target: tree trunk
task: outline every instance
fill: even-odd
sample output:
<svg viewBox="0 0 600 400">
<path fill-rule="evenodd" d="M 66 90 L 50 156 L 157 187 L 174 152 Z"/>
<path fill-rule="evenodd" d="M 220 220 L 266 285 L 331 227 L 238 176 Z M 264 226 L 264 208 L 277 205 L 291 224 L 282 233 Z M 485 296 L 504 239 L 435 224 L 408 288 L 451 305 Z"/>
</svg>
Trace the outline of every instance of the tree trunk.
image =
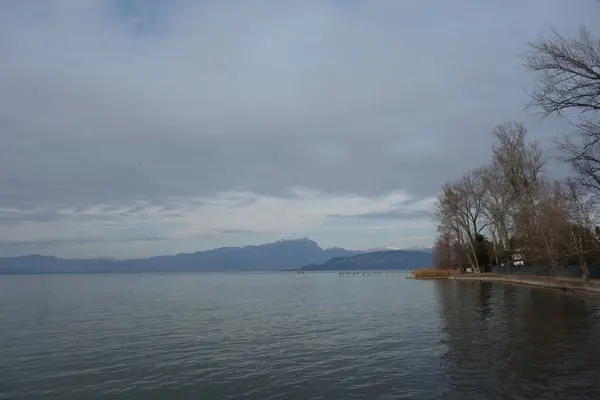
<svg viewBox="0 0 600 400">
<path fill-rule="evenodd" d="M 587 263 L 588 262 L 584 259 L 582 259 L 580 263 L 581 268 L 583 275 L 583 280 L 587 282 L 589 279 L 589 269 Z"/>
<path fill-rule="evenodd" d="M 493 246 L 494 256 L 496 268 L 500 267 L 499 266 L 499 263 L 497 255 L 496 242 L 496 237 L 495 232 L 496 231 L 492 230 L 492 234 Z M 497 272 L 497 269 L 496 270 Z"/>
<path fill-rule="evenodd" d="M 481 271 L 478 261 L 477 256 L 476 250 L 472 242 L 471 240 L 470 245 L 472 259 L 470 261 L 475 273 L 479 274 Z"/>
</svg>

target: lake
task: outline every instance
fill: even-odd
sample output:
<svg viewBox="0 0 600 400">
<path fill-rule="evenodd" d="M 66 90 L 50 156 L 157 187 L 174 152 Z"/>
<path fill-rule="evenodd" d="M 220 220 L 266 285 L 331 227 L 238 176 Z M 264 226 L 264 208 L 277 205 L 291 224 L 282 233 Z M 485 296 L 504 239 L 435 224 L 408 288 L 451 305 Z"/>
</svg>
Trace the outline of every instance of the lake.
<svg viewBox="0 0 600 400">
<path fill-rule="evenodd" d="M 480 282 L 406 280 L 401 276 L 340 277 L 335 273 L 308 273 L 300 277 L 292 273 L 240 274 L 175 274 L 0 276 L 0 399 L 74 398 L 215 399 L 600 399 L 600 303 L 593 298 L 549 290 Z"/>
</svg>

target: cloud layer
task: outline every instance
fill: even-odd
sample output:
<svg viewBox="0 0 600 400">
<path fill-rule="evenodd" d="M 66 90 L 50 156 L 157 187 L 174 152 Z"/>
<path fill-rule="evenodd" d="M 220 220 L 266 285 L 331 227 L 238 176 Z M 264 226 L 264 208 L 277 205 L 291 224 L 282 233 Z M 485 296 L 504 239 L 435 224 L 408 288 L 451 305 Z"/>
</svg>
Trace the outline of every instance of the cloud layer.
<svg viewBox="0 0 600 400">
<path fill-rule="evenodd" d="M 557 0 L 494 3 L 463 0 L 450 2 L 412 1 L 376 1 L 232 2 L 210 1 L 71 0 L 21 1 L 0 1 L 0 222 L 1 255 L 41 251 L 66 255 L 135 255 L 258 241 L 282 235 L 309 234 L 328 244 L 367 248 L 375 241 L 401 242 L 404 238 L 433 236 L 424 206 L 416 209 L 393 208 L 399 193 L 425 205 L 445 180 L 488 159 L 491 127 L 508 119 L 524 119 L 536 134 L 557 133 L 555 126 L 522 115 L 529 78 L 519 67 L 519 56 L 528 42 L 554 25 L 570 29 L 593 19 L 598 5 Z M 232 193 L 239 197 L 239 206 L 230 206 Z M 385 236 L 381 227 L 396 227 Z"/>
<path fill-rule="evenodd" d="M 404 221 L 400 224 L 385 217 L 387 213 L 415 213 L 420 216 L 432 206 L 433 198 L 421 200 L 411 198 L 403 192 L 392 192 L 382 197 L 338 196 L 295 188 L 289 197 L 264 196 L 249 192 L 225 192 L 205 198 L 170 198 L 160 206 L 147 202 L 137 202 L 128 206 L 98 205 L 87 208 L 62 207 L 21 209 L 15 208 L 0 208 L 0 238 L 0 250 L 26 252 L 32 249 L 46 249 L 75 256 L 85 256 L 103 249 L 108 253 L 126 257 L 155 254 L 159 248 L 166 252 L 183 251 L 191 252 L 203 247 L 213 247 L 247 240 L 250 244 L 305 235 L 317 236 L 327 244 L 333 244 L 327 237 L 342 238 L 353 247 L 376 246 L 391 230 L 416 233 L 430 230 L 429 221 L 417 218 Z M 405 237 L 398 240 L 409 244 L 423 237 Z"/>
</svg>

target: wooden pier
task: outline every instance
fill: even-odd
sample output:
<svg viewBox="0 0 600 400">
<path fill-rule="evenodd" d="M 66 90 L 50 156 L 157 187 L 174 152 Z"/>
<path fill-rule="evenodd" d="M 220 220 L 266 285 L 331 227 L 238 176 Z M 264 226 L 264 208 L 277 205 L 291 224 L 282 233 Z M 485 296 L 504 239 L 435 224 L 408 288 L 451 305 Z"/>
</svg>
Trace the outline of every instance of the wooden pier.
<svg viewBox="0 0 600 400">
<path fill-rule="evenodd" d="M 393 276 L 406 275 L 409 271 L 343 271 L 338 273 L 340 277 L 344 276 L 345 277 L 357 277 L 378 276 Z"/>
</svg>

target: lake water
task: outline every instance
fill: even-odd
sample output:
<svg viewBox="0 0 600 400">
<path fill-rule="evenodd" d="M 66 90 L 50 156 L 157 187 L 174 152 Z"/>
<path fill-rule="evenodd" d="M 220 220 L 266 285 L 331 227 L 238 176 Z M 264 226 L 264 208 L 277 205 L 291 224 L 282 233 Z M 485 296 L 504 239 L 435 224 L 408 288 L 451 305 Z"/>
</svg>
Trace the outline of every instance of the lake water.
<svg viewBox="0 0 600 400">
<path fill-rule="evenodd" d="M 215 399 L 600 399 L 600 310 L 598 300 L 556 291 L 478 282 L 430 281 L 407 280 L 402 276 L 340 277 L 336 274 L 319 273 L 297 276 L 293 273 L 217 274 L 0 276 L 0 399 L 74 398 Z"/>
</svg>

